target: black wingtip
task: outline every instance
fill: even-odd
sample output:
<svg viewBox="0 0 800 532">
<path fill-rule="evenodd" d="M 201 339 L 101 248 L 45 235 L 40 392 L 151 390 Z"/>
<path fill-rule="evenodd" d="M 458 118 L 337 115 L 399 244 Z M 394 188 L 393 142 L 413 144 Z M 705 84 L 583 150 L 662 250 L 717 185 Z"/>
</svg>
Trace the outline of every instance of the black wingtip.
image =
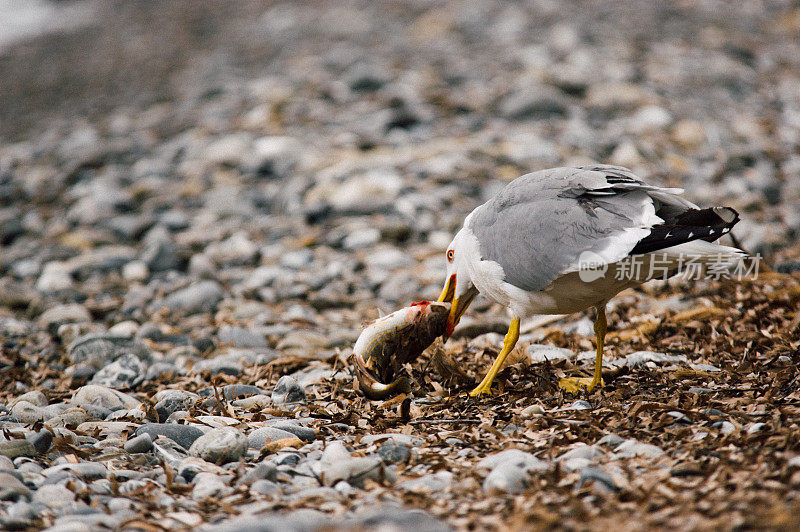
<svg viewBox="0 0 800 532">
<path fill-rule="evenodd" d="M 740 219 L 737 211 L 729 207 L 715 207 L 702 209 L 689 209 L 666 223 L 652 227 L 649 235 L 637 243 L 635 247 L 631 250 L 630 255 L 649 253 L 695 240 L 713 241 L 729 233 L 731 229 Z"/>
</svg>

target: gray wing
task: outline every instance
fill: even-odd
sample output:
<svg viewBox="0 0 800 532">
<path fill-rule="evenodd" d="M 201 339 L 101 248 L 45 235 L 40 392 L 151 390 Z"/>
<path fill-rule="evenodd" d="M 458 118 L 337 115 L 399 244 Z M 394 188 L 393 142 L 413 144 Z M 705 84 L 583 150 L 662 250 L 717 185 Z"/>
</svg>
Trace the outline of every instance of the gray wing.
<svg viewBox="0 0 800 532">
<path fill-rule="evenodd" d="M 562 274 L 577 270 L 582 259 L 589 258 L 594 262 L 610 264 L 626 257 L 640 241 L 649 235 L 652 227 L 665 221 L 661 216 L 671 217 L 697 206 L 674 195 L 680 189 L 667 189 L 646 184 L 625 168 L 605 165 L 587 167 L 551 169 L 524 175 L 508 184 L 499 194 L 475 210 L 464 224 L 473 231 L 479 242 L 482 258 L 498 262 L 504 270 L 506 282 L 529 291 L 541 290 Z"/>
</svg>

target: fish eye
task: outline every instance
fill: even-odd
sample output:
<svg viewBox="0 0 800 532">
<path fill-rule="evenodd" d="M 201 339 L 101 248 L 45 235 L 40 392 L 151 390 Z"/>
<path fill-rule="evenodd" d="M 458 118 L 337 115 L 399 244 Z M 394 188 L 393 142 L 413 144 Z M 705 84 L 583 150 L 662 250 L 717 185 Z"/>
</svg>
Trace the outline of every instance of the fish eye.
<svg viewBox="0 0 800 532">
<path fill-rule="evenodd" d="M 454 250 L 452 249 L 448 249 L 446 253 L 446 255 L 448 262 L 452 262 L 454 259 Z"/>
</svg>

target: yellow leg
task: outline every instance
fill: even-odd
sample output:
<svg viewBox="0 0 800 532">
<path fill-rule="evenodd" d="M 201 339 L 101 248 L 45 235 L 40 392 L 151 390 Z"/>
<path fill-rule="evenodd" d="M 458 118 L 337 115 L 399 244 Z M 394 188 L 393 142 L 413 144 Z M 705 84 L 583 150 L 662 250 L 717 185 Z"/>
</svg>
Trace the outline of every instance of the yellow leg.
<svg viewBox="0 0 800 532">
<path fill-rule="evenodd" d="M 605 311 L 605 305 L 597 306 L 597 315 L 594 326 L 597 348 L 594 374 L 593 378 L 564 378 L 559 381 L 559 386 L 569 393 L 577 393 L 581 388 L 585 388 L 590 392 L 598 386 L 604 386 L 602 378 L 602 361 L 605 337 L 607 329 L 607 323 Z"/>
<path fill-rule="evenodd" d="M 482 394 L 491 394 L 491 385 L 495 377 L 500 370 L 507 356 L 513 349 L 517 342 L 519 337 L 520 319 L 515 316 L 511 322 L 507 333 L 504 339 L 503 347 L 489 371 L 479 385 L 468 394 L 473 397 Z"/>
</svg>

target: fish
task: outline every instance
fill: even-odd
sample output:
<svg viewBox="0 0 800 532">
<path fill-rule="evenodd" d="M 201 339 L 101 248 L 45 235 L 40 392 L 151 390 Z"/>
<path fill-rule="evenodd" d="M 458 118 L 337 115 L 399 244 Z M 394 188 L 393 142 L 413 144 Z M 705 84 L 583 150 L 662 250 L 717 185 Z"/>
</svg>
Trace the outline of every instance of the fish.
<svg viewBox="0 0 800 532">
<path fill-rule="evenodd" d="M 406 376 L 398 376 L 404 364 L 414 361 L 438 337 L 445 333 L 447 316 L 450 310 L 450 303 L 420 301 L 376 320 L 367 326 L 362 332 L 354 345 L 352 358 L 354 359 L 359 391 L 371 399 L 384 399 L 410 391 L 410 382 Z"/>
</svg>

